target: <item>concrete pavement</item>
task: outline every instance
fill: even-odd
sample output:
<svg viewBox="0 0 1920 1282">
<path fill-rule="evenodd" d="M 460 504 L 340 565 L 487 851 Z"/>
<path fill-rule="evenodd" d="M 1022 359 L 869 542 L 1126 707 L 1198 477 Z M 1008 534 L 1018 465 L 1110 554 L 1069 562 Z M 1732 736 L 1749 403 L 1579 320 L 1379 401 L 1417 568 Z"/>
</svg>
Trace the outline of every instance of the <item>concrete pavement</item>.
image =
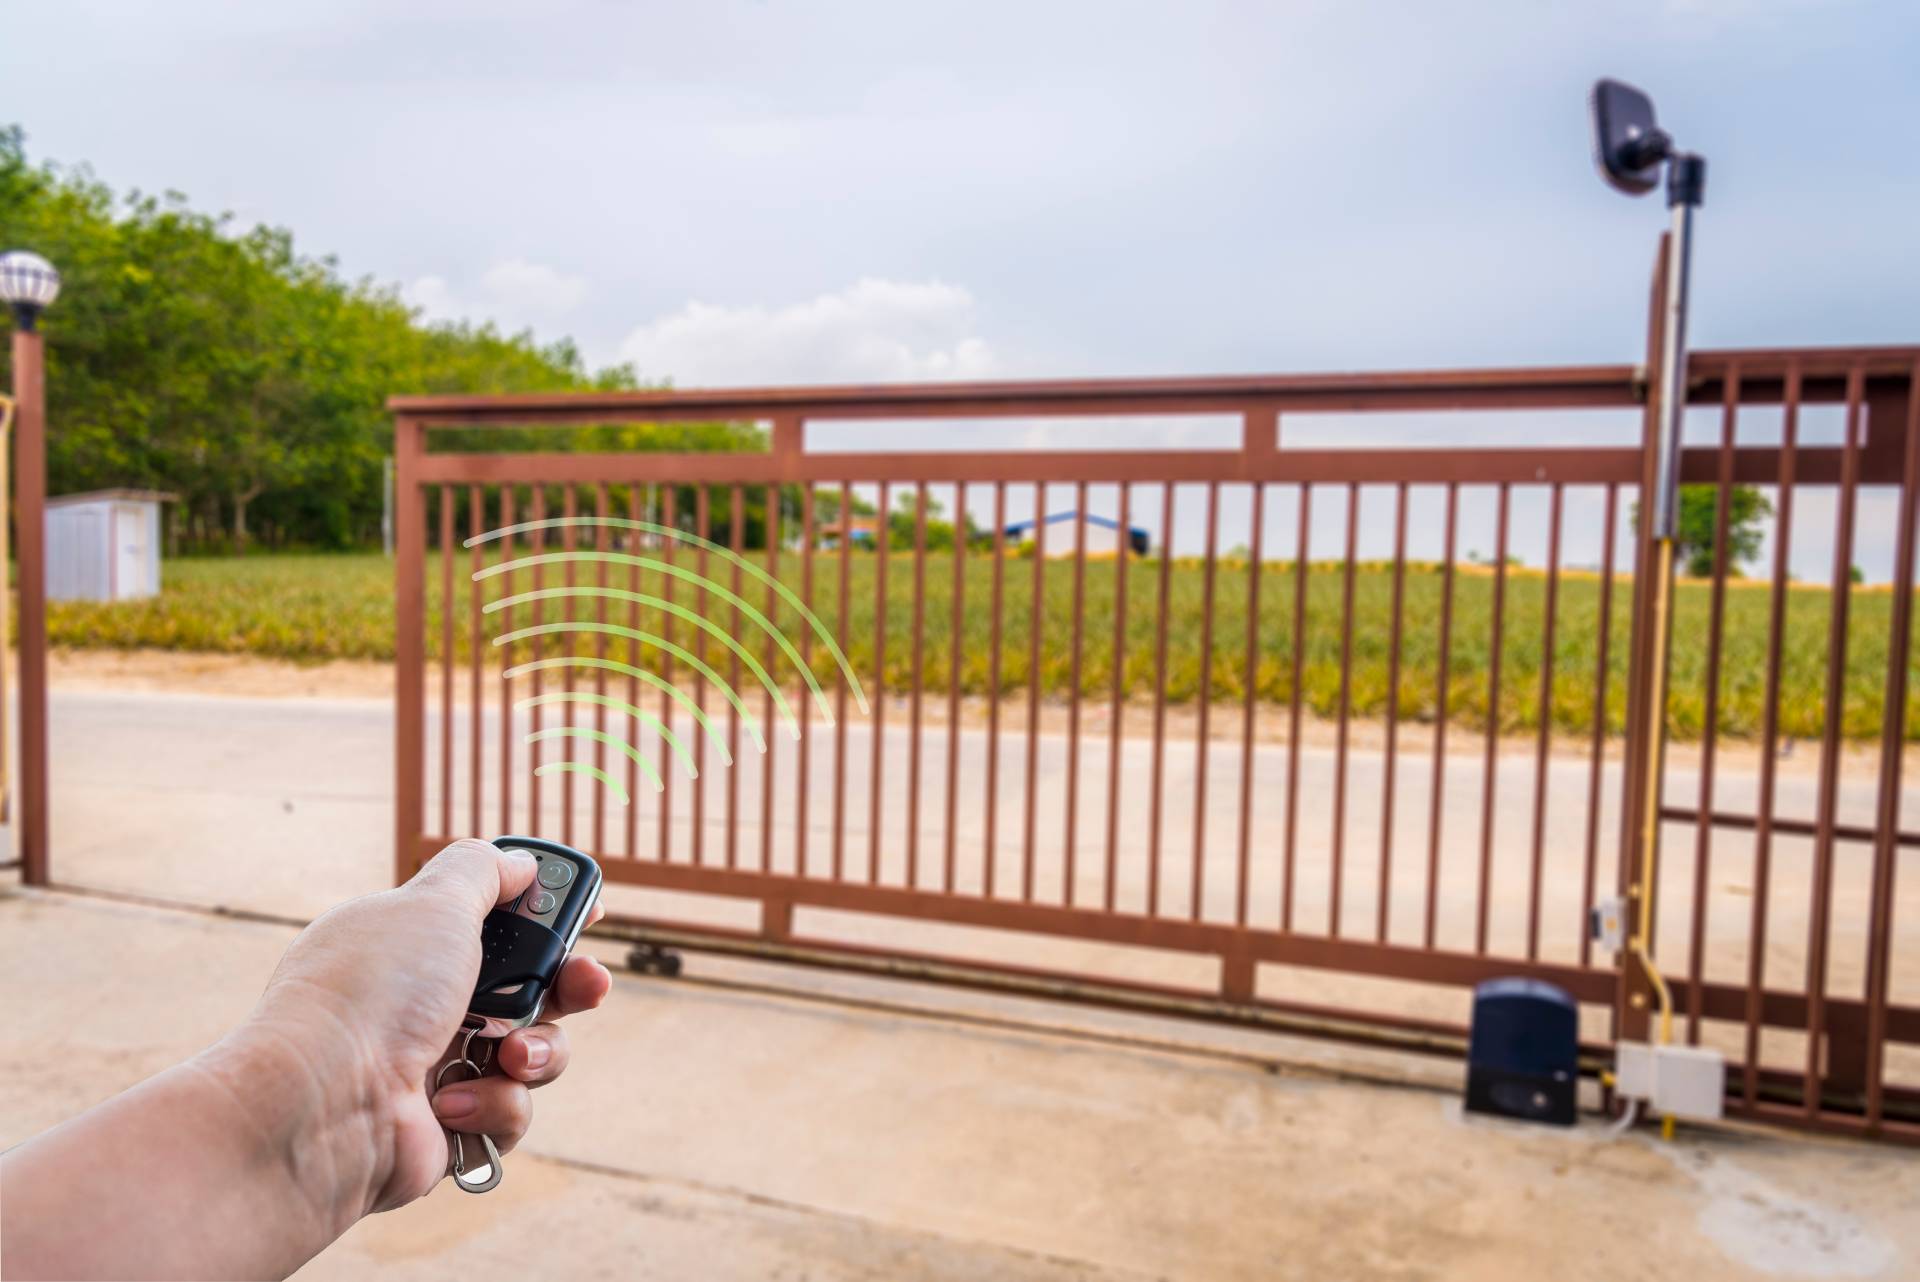
<svg viewBox="0 0 1920 1282">
<path fill-rule="evenodd" d="M 419 1279 L 498 1274 L 552 1278 L 1569 1278 L 1901 1277 L 1920 1267 L 1917 1166 L 1907 1152 L 1800 1136 L 1684 1131 L 1681 1144 L 1611 1139 L 1593 1122 L 1569 1132 L 1461 1117 L 1454 1066 L 1375 1063 L 1391 1085 L 1347 1079 L 1355 1060 L 1286 1040 L 839 979 L 831 991 L 767 992 L 769 970 L 694 959 L 688 981 L 620 978 L 604 1010 L 572 1021 L 576 1061 L 566 1080 L 536 1095 L 536 1126 L 495 1193 L 476 1199 L 443 1186 L 422 1203 L 364 1222 L 302 1272 L 302 1277 Z M 30 984 L 0 1048 L 0 1144 L 10 1144 L 191 1052 L 243 1016 L 292 929 L 59 894 L 0 895 L 0 966 Z"/>
</svg>

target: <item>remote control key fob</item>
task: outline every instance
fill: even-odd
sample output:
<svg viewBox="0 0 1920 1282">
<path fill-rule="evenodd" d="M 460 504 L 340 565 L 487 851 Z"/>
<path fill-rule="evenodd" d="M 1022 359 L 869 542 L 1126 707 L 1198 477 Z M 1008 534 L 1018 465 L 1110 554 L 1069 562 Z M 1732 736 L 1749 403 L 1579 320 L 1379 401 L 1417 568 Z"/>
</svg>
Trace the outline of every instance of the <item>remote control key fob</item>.
<svg viewBox="0 0 1920 1282">
<path fill-rule="evenodd" d="M 561 966 L 576 941 L 599 894 L 603 877 L 593 858 L 562 844 L 531 837 L 504 836 L 493 839 L 496 846 L 530 853 L 539 865 L 534 881 L 520 896 L 489 913 L 482 925 L 483 960 L 468 1014 L 482 1023 L 481 1036 L 496 1037 L 537 1021 Z"/>
</svg>

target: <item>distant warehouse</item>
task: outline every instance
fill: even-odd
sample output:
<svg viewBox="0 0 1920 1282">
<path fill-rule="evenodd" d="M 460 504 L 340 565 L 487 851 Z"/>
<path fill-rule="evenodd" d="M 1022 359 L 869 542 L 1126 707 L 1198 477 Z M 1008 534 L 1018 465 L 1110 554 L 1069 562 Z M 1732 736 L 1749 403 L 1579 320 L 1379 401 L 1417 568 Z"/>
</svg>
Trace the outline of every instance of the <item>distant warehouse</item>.
<svg viewBox="0 0 1920 1282">
<path fill-rule="evenodd" d="M 1086 552 L 1089 557 L 1115 557 L 1124 548 L 1135 556 L 1145 556 L 1151 547 L 1147 529 L 1136 526 L 1124 530 L 1116 521 L 1099 515 L 1069 510 L 1046 516 L 1045 554 L 1049 559 L 1075 556 L 1077 543 L 1083 532 Z M 1036 521 L 1030 519 L 1010 524 L 1004 528 L 1009 547 L 1023 547 L 1035 541 Z"/>
</svg>

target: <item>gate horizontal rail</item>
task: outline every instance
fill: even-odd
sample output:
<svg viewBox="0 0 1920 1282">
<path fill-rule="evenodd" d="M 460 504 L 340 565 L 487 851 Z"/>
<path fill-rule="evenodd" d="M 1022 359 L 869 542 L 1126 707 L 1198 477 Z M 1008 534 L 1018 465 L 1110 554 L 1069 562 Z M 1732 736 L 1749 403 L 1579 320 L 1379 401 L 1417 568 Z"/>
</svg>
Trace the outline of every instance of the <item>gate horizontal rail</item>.
<svg viewBox="0 0 1920 1282">
<path fill-rule="evenodd" d="M 912 962 L 954 974 L 1070 985 L 1075 1000 L 1160 1001 L 1221 1017 L 1285 1010 L 1457 1047 L 1470 985 L 1505 974 L 1549 979 L 1579 999 L 1589 1045 L 1643 1033 L 1648 1012 L 1583 927 L 1594 900 L 1633 889 L 1619 725 L 1639 678 L 1636 498 L 1647 460 L 1641 371 L 1603 366 L 1535 370 L 395 399 L 398 548 L 397 876 L 459 833 L 530 828 L 585 846 L 601 858 L 628 927 L 779 955 Z M 1920 484 L 1920 348 L 1696 352 L 1689 363 L 1689 402 L 1717 419 L 1718 442 L 1686 448 L 1681 478 L 1714 491 L 1713 574 L 1700 585 L 1702 674 L 1678 668 L 1672 697 L 1704 700 L 1698 753 L 1667 765 L 1656 949 L 1689 1039 L 1727 1052 L 1732 1113 L 1920 1141 L 1920 880 L 1895 875 L 1920 826 L 1900 787 L 1910 728 L 1914 515 Z M 1237 420 L 1237 448 L 1169 450 L 966 448 L 967 420 L 1072 420 L 1201 414 Z M 765 453 L 471 452 L 485 427 L 584 427 L 680 420 L 768 424 Z M 1733 606 L 1730 496 L 1743 485 L 1773 496 L 1764 605 Z M 1415 416 L 1397 444 L 1297 448 L 1289 427 L 1322 415 Z M 1830 496 L 1834 577 L 1822 599 L 1787 591 L 1791 552 Z M 1570 410 L 1601 414 L 1620 444 L 1547 447 L 1489 440 Z M 656 739 L 630 712 L 681 736 L 696 776 L 667 768 L 651 794 L 618 746 Z M 830 423 L 938 440 L 941 449 L 809 450 L 808 428 Z M 1851 581 L 1863 502 L 1892 519 L 1869 531 L 1895 586 L 1884 602 Z M 817 612 L 856 666 L 870 712 L 858 701 L 780 590 Z M 1812 772 L 1779 761 L 1787 724 L 1819 728 Z M 1758 736 L 1726 729 L 1734 689 L 1763 708 Z M 574 661 L 578 704 L 556 708 L 536 697 Z M 797 668 L 740 607 L 758 608 L 799 646 Z M 554 775 L 553 733 L 575 734 L 580 772 Z M 593 781 L 626 770 L 628 808 Z M 1865 684 L 1886 696 L 1876 715 L 1847 692 Z M 746 655 L 777 677 L 740 683 Z M 1566 707 L 1590 711 L 1571 738 Z M 530 636 L 488 644 L 523 621 Z"/>
</svg>

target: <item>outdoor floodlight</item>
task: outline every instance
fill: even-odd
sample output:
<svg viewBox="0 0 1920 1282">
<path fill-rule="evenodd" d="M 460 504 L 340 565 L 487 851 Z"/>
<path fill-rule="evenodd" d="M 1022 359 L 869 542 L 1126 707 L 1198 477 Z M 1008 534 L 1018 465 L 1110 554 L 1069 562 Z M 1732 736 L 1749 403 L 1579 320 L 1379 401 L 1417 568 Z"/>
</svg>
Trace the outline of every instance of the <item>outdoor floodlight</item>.
<svg viewBox="0 0 1920 1282">
<path fill-rule="evenodd" d="M 60 288 L 60 275 L 46 259 L 30 251 L 16 250 L 0 255 L 0 299 L 11 307 L 16 323 L 23 330 L 33 330 L 40 311 L 56 301 Z"/>
</svg>

